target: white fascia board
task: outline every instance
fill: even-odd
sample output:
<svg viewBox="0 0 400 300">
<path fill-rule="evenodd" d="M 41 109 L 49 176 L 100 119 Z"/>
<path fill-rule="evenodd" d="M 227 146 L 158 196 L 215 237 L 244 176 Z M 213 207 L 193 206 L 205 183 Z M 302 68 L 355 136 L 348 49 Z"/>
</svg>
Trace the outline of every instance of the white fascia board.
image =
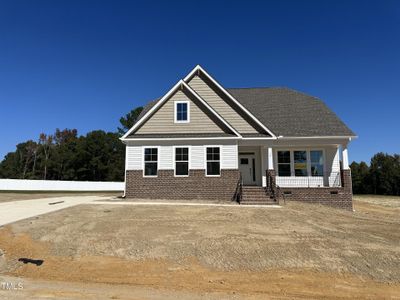
<svg viewBox="0 0 400 300">
<path fill-rule="evenodd" d="M 272 137 L 243 137 L 242 140 L 275 140 L 278 138 Z"/>
<path fill-rule="evenodd" d="M 274 138 L 277 136 L 262 123 L 251 113 L 238 101 L 229 93 L 210 75 L 199 65 L 197 65 L 184 79 L 185 83 L 188 80 L 193 76 L 195 72 L 200 71 L 204 73 L 218 88 L 236 104 L 247 114 L 260 126 L 266 131 Z"/>
<path fill-rule="evenodd" d="M 187 140 L 238 140 L 242 138 L 238 137 L 188 137 L 182 138 L 179 137 L 175 138 L 126 138 L 122 140 L 127 142 L 132 141 L 168 141 Z"/>
<path fill-rule="evenodd" d="M 278 136 L 277 139 L 280 140 L 286 140 L 303 139 L 349 139 L 349 140 L 358 138 L 358 136 L 319 136 L 301 137 L 296 137 L 294 136 L 290 137 L 282 136 Z"/>
<path fill-rule="evenodd" d="M 233 132 L 239 137 L 241 137 L 240 133 L 236 131 L 233 127 L 220 116 L 212 107 L 195 92 L 184 80 L 183 82 L 183 86 L 189 90 L 202 104 L 206 106 L 206 108 L 210 111 L 222 122 Z"/>
<path fill-rule="evenodd" d="M 124 140 L 130 135 L 131 131 L 132 132 L 140 126 L 144 121 L 148 119 L 148 117 L 164 103 L 174 92 L 176 92 L 181 85 L 184 84 L 183 80 L 180 80 L 151 108 L 138 122 L 134 124 L 134 126 L 130 129 L 119 139 Z"/>
</svg>

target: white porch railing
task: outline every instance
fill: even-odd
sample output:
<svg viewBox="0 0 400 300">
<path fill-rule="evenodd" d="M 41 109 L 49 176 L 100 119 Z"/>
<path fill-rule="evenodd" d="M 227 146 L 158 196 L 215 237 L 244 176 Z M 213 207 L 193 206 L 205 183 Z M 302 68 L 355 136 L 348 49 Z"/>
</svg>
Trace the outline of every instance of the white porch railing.
<svg viewBox="0 0 400 300">
<path fill-rule="evenodd" d="M 340 172 L 332 172 L 323 175 L 325 176 L 276 176 L 276 184 L 281 187 L 340 187 L 341 185 Z"/>
</svg>

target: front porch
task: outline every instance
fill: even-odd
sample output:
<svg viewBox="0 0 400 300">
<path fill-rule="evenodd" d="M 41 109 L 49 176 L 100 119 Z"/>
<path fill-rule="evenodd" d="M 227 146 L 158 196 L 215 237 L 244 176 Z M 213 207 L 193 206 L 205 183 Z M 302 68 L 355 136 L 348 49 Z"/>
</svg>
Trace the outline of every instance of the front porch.
<svg viewBox="0 0 400 300">
<path fill-rule="evenodd" d="M 278 203 L 284 199 L 326 204 L 337 207 L 352 209 L 351 173 L 348 163 L 347 143 L 324 143 L 318 142 L 313 145 L 302 139 L 291 144 L 287 141 L 279 143 L 275 141 L 265 145 L 253 141 L 251 145 L 238 145 L 238 166 L 241 176 L 241 183 L 248 196 L 252 195 L 250 187 L 258 187 L 264 189 L 266 197 L 264 201 L 269 202 L 271 198 Z M 244 202 L 255 202 L 251 199 L 244 199 Z"/>
<path fill-rule="evenodd" d="M 280 187 L 300 187 L 305 188 L 342 187 L 341 170 L 349 170 L 347 154 L 347 147 L 340 145 L 330 145 L 306 146 L 302 147 L 296 146 L 277 147 L 260 145 L 256 146 L 242 146 L 238 145 L 238 164 L 244 186 L 267 186 L 267 170 L 273 170 L 275 174 L 275 183 Z"/>
</svg>

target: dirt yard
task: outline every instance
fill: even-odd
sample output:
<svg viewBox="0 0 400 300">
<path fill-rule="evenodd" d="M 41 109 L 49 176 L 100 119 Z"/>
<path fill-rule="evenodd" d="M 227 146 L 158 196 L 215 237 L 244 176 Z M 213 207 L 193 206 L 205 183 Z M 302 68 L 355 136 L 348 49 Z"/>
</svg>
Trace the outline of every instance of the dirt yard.
<svg viewBox="0 0 400 300">
<path fill-rule="evenodd" d="M 3 294 L 12 299 L 23 299 L 29 297 L 61 297 L 65 299 L 182 299 L 249 299 L 335 299 L 339 298 L 400 299 L 400 207 L 381 205 L 366 197 L 356 197 L 354 213 L 319 206 L 295 203 L 289 203 L 282 208 L 223 207 L 163 206 L 81 205 L 31 219 L 21 221 L 0 229 L 0 281 L 23 282 L 24 290 L 0 290 L 0 299 Z M 44 260 L 40 266 L 18 262 L 19 257 Z"/>
</svg>

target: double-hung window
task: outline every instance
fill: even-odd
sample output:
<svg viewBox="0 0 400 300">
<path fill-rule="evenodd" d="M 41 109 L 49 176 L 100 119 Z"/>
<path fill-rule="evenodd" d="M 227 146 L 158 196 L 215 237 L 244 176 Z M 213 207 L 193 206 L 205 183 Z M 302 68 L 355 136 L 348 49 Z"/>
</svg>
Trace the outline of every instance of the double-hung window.
<svg viewBox="0 0 400 300">
<path fill-rule="evenodd" d="M 277 159 L 278 165 L 278 176 L 291 176 L 291 160 L 290 151 L 278 151 L 277 155 L 278 157 L 278 161 Z"/>
<path fill-rule="evenodd" d="M 189 174 L 189 148 L 187 147 L 176 147 L 175 150 L 175 175 L 178 176 L 188 176 Z"/>
<path fill-rule="evenodd" d="M 307 171 L 307 151 L 303 150 L 299 151 L 295 151 L 293 152 L 294 158 L 294 172 L 295 176 L 308 176 Z"/>
<path fill-rule="evenodd" d="M 189 101 L 179 101 L 175 102 L 175 123 L 188 123 L 190 120 Z"/>
<path fill-rule="evenodd" d="M 157 176 L 158 172 L 158 148 L 145 148 L 144 151 L 144 176 Z"/>
<path fill-rule="evenodd" d="M 323 166 L 323 151 L 321 150 L 313 150 L 311 151 L 310 151 L 311 171 L 311 175 L 314 176 L 323 176 L 323 171 L 324 173 Z"/>
<path fill-rule="evenodd" d="M 220 147 L 207 147 L 206 150 L 206 175 L 209 176 L 219 176 L 220 174 Z"/>
</svg>

